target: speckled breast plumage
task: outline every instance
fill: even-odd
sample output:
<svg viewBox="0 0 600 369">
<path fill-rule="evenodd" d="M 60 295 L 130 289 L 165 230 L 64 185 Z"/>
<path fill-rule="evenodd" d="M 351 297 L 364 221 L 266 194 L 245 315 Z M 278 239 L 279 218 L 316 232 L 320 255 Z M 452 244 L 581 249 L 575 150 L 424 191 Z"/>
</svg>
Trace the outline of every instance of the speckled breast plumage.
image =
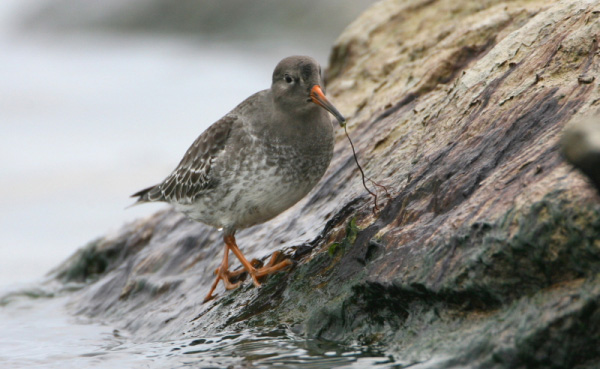
<svg viewBox="0 0 600 369">
<path fill-rule="evenodd" d="M 315 185 L 326 171 L 332 156 L 332 145 L 319 145 L 312 150 L 311 155 L 298 160 L 298 149 L 287 145 L 273 146 L 267 149 L 258 142 L 237 152 L 240 160 L 223 167 L 218 184 L 190 204 L 174 203 L 175 207 L 193 219 L 220 228 L 230 228 L 241 229 L 267 221 L 289 208 L 305 196 Z"/>
</svg>

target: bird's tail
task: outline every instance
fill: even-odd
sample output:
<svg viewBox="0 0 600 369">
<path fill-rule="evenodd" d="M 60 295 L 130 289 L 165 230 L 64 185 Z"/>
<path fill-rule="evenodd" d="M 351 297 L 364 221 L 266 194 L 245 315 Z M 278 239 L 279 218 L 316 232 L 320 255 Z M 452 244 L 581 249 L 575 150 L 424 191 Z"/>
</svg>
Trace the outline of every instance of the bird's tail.
<svg viewBox="0 0 600 369">
<path fill-rule="evenodd" d="M 150 202 L 149 195 L 149 193 L 157 186 L 155 185 L 156 186 L 151 186 L 142 190 L 138 191 L 129 197 L 136 198 L 137 196 L 137 201 L 134 203 L 126 207 L 126 209 L 130 208 L 134 206 L 148 202 Z"/>
</svg>

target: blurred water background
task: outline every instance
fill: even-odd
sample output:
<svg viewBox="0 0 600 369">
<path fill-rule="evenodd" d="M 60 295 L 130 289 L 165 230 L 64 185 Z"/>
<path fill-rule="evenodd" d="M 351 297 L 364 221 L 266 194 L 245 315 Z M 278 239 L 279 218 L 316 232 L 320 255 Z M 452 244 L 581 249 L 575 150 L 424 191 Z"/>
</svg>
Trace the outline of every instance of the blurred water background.
<svg viewBox="0 0 600 369">
<path fill-rule="evenodd" d="M 155 212 L 162 205 L 148 205 L 124 210 L 131 203 L 130 194 L 163 179 L 174 167 L 189 145 L 203 130 L 252 93 L 269 87 L 272 70 L 281 58 L 294 54 L 312 55 L 325 66 L 333 42 L 347 24 L 374 1 L 370 0 L 344 0 L 288 2 L 275 1 L 163 0 L 106 0 L 101 2 L 80 0 L 3 0 L 0 4 L 0 192 L 0 291 L 17 287 L 35 281 L 85 243 L 120 226 L 126 221 Z"/>
</svg>

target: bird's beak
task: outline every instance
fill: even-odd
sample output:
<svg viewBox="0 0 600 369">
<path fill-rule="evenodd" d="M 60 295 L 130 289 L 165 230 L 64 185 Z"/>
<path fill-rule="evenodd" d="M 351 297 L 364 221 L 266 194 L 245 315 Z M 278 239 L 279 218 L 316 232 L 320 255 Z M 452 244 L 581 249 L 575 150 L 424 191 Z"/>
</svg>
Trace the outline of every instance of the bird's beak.
<svg viewBox="0 0 600 369">
<path fill-rule="evenodd" d="M 346 120 L 336 108 L 329 101 L 325 96 L 321 89 L 320 85 L 315 85 L 311 88 L 310 95 L 310 99 L 316 104 L 322 107 L 335 116 L 341 126 L 343 127 L 346 121 Z"/>
</svg>

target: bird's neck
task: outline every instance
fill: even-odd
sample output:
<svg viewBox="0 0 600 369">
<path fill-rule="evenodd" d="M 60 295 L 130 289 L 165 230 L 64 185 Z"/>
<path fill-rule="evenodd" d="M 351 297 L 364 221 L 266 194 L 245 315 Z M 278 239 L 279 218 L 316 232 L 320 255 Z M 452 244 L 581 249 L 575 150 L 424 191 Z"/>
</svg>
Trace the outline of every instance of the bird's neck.
<svg viewBox="0 0 600 369">
<path fill-rule="evenodd" d="M 324 110 L 315 105 L 315 109 L 310 106 L 300 109 L 291 110 L 277 109 L 273 109 L 273 116 L 271 120 L 271 132 L 277 132 L 283 136 L 301 137 L 307 139 L 314 135 L 318 136 L 324 128 L 328 128 L 323 124 L 330 119 Z"/>
</svg>

